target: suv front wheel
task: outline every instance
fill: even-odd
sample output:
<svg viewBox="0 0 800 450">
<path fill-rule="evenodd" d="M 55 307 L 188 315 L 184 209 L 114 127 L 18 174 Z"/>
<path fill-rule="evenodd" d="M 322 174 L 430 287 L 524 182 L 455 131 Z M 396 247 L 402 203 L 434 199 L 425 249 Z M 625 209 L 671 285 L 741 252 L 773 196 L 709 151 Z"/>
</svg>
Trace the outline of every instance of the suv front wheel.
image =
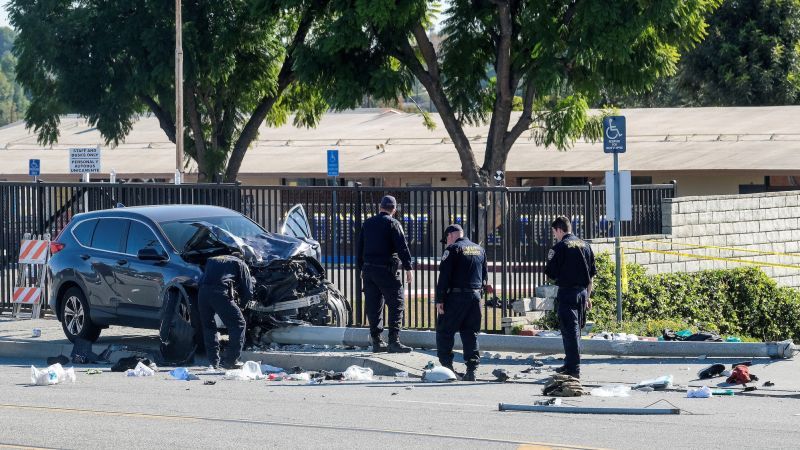
<svg viewBox="0 0 800 450">
<path fill-rule="evenodd" d="M 101 329 L 91 322 L 89 315 L 88 303 L 81 289 L 73 287 L 66 291 L 61 300 L 61 319 L 62 327 L 68 339 L 73 343 L 77 338 L 81 338 L 94 343 L 99 337 Z"/>
</svg>

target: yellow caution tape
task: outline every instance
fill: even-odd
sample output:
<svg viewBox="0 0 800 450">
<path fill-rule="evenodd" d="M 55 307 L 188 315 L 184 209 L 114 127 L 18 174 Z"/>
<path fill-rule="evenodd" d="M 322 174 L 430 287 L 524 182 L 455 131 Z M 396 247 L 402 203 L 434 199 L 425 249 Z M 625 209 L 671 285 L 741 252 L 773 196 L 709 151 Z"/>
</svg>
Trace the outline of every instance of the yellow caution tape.
<svg viewBox="0 0 800 450">
<path fill-rule="evenodd" d="M 708 246 L 704 246 L 700 245 L 676 243 L 668 241 L 650 239 L 652 240 L 643 240 L 640 242 L 650 242 L 665 245 L 670 245 L 693 248 L 703 248 L 734 251 L 758 254 L 779 256 L 800 257 L 800 254 L 783 253 L 740 248 L 736 247 Z"/>
<path fill-rule="evenodd" d="M 625 259 L 624 248 L 620 247 L 621 263 L 620 265 L 621 269 L 621 289 L 623 294 L 628 294 L 628 277 L 627 268 L 625 263 Z"/>
<path fill-rule="evenodd" d="M 774 263 L 753 261 L 734 258 L 728 258 L 708 256 L 673 251 L 648 249 L 631 247 L 624 247 L 628 250 L 669 255 L 686 257 L 694 259 L 711 260 L 731 262 L 766 267 L 771 267 L 793 269 L 800 269 L 800 265 L 794 265 Z"/>
</svg>

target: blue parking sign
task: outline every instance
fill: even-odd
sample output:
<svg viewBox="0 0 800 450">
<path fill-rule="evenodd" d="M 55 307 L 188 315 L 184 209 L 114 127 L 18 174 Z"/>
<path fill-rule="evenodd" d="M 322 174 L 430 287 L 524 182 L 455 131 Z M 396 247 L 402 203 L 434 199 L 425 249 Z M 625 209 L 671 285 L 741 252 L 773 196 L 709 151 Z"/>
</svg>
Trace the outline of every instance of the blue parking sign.
<svg viewBox="0 0 800 450">
<path fill-rule="evenodd" d="M 603 118 L 603 129 L 604 151 L 606 153 L 626 153 L 626 122 L 624 116 L 610 116 Z"/>
<path fill-rule="evenodd" d="M 327 151 L 327 175 L 330 177 L 339 177 L 339 150 L 332 149 Z"/>
<path fill-rule="evenodd" d="M 30 159 L 29 162 L 29 175 L 32 176 L 40 176 L 41 167 L 39 159 Z"/>
</svg>

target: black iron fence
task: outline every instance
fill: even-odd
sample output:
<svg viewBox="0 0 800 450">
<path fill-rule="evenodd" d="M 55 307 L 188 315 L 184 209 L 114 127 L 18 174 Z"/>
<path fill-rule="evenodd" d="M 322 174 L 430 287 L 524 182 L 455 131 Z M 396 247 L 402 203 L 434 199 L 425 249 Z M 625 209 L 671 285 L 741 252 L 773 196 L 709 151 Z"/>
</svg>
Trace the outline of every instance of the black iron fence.
<svg viewBox="0 0 800 450">
<path fill-rule="evenodd" d="M 549 224 L 558 214 L 570 217 L 577 235 L 589 239 L 613 236 L 612 223 L 605 218 L 605 191 L 603 186 L 538 187 L 524 188 L 420 188 L 248 186 L 210 184 L 195 185 L 80 183 L 20 183 L 0 182 L 0 207 L 4 214 L 0 226 L 0 309 L 10 309 L 20 241 L 24 233 L 50 233 L 54 238 L 76 213 L 123 206 L 182 204 L 205 204 L 226 207 L 246 215 L 270 231 L 277 231 L 287 211 L 296 204 L 302 204 L 307 212 L 313 236 L 322 245 L 323 263 L 331 280 L 354 303 L 353 324 L 365 325 L 360 276 L 354 264 L 355 243 L 363 220 L 377 212 L 377 205 L 384 194 L 392 194 L 399 200 L 398 218 L 403 224 L 412 254 L 416 258 L 415 280 L 406 290 L 407 303 L 405 325 L 412 328 L 431 328 L 436 325 L 432 300 L 435 289 L 438 261 L 443 249 L 439 241 L 443 229 L 450 223 L 461 223 L 470 239 L 485 246 L 489 260 L 489 283 L 496 291 L 485 296 L 484 330 L 499 331 L 502 317 L 513 315 L 508 307 L 514 299 L 533 296 L 535 286 L 544 282 L 543 268 L 552 240 Z M 623 223 L 621 235 L 661 234 L 661 200 L 675 196 L 675 185 L 633 186 L 633 221 Z"/>
</svg>

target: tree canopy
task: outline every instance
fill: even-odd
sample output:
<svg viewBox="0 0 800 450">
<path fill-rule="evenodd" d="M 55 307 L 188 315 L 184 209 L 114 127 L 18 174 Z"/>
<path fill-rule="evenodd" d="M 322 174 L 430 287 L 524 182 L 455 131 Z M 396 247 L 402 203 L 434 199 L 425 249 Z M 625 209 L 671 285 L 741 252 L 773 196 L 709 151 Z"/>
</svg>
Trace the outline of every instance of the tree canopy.
<svg viewBox="0 0 800 450">
<path fill-rule="evenodd" d="M 76 112 L 86 117 L 102 134 L 107 143 L 116 144 L 125 139 L 137 118 L 144 114 L 154 114 L 170 141 L 175 142 L 174 69 L 174 3 L 161 1 L 94 0 L 79 2 L 67 0 L 12 0 L 9 4 L 10 21 L 20 32 L 14 49 L 19 58 L 16 66 L 18 79 L 31 94 L 31 103 L 26 115 L 27 125 L 35 130 L 42 144 L 57 142 L 59 115 Z M 306 38 L 320 7 L 320 2 L 299 0 L 280 10 L 267 3 L 256 9 L 249 0 L 188 0 L 183 2 L 184 89 L 186 154 L 197 162 L 200 181 L 208 180 L 216 173 L 224 171 L 226 180 L 235 181 L 246 151 L 257 137 L 259 126 L 266 121 L 273 125 L 281 124 L 295 111 L 295 125 L 314 125 L 328 106 L 312 87 L 297 82 L 293 69 L 295 51 Z"/>
<path fill-rule="evenodd" d="M 674 75 L 681 51 L 698 42 L 705 36 L 705 16 L 717 6 L 720 0 L 658 0 L 636 3 L 625 0 L 576 0 L 569 2 L 534 0 L 451 0 L 446 7 L 441 45 L 435 46 L 428 33 L 438 3 L 423 0 L 337 0 L 332 3 L 334 13 L 323 19 L 297 58 L 298 78 L 320 87 L 333 108 L 342 109 L 355 106 L 363 95 L 389 99 L 409 92 L 415 77 L 426 88 L 460 157 L 463 177 L 470 183 L 488 184 L 494 170 L 505 170 L 509 152 L 518 138 L 526 136 L 542 144 L 566 150 L 579 136 L 597 140 L 600 135 L 599 119 L 588 116 L 588 107 L 607 87 L 623 93 L 640 93 L 652 88 L 658 78 Z M 464 128 L 465 124 L 489 124 L 482 164 Z M 522 114 L 512 114 L 515 93 L 522 97 Z"/>
<path fill-rule="evenodd" d="M 24 93 L 23 88 L 16 81 L 15 71 L 16 59 L 12 52 L 15 36 L 14 31 L 7 27 L 0 27 L 0 125 L 4 125 L 21 119 L 27 106 L 28 100 Z"/>
</svg>

